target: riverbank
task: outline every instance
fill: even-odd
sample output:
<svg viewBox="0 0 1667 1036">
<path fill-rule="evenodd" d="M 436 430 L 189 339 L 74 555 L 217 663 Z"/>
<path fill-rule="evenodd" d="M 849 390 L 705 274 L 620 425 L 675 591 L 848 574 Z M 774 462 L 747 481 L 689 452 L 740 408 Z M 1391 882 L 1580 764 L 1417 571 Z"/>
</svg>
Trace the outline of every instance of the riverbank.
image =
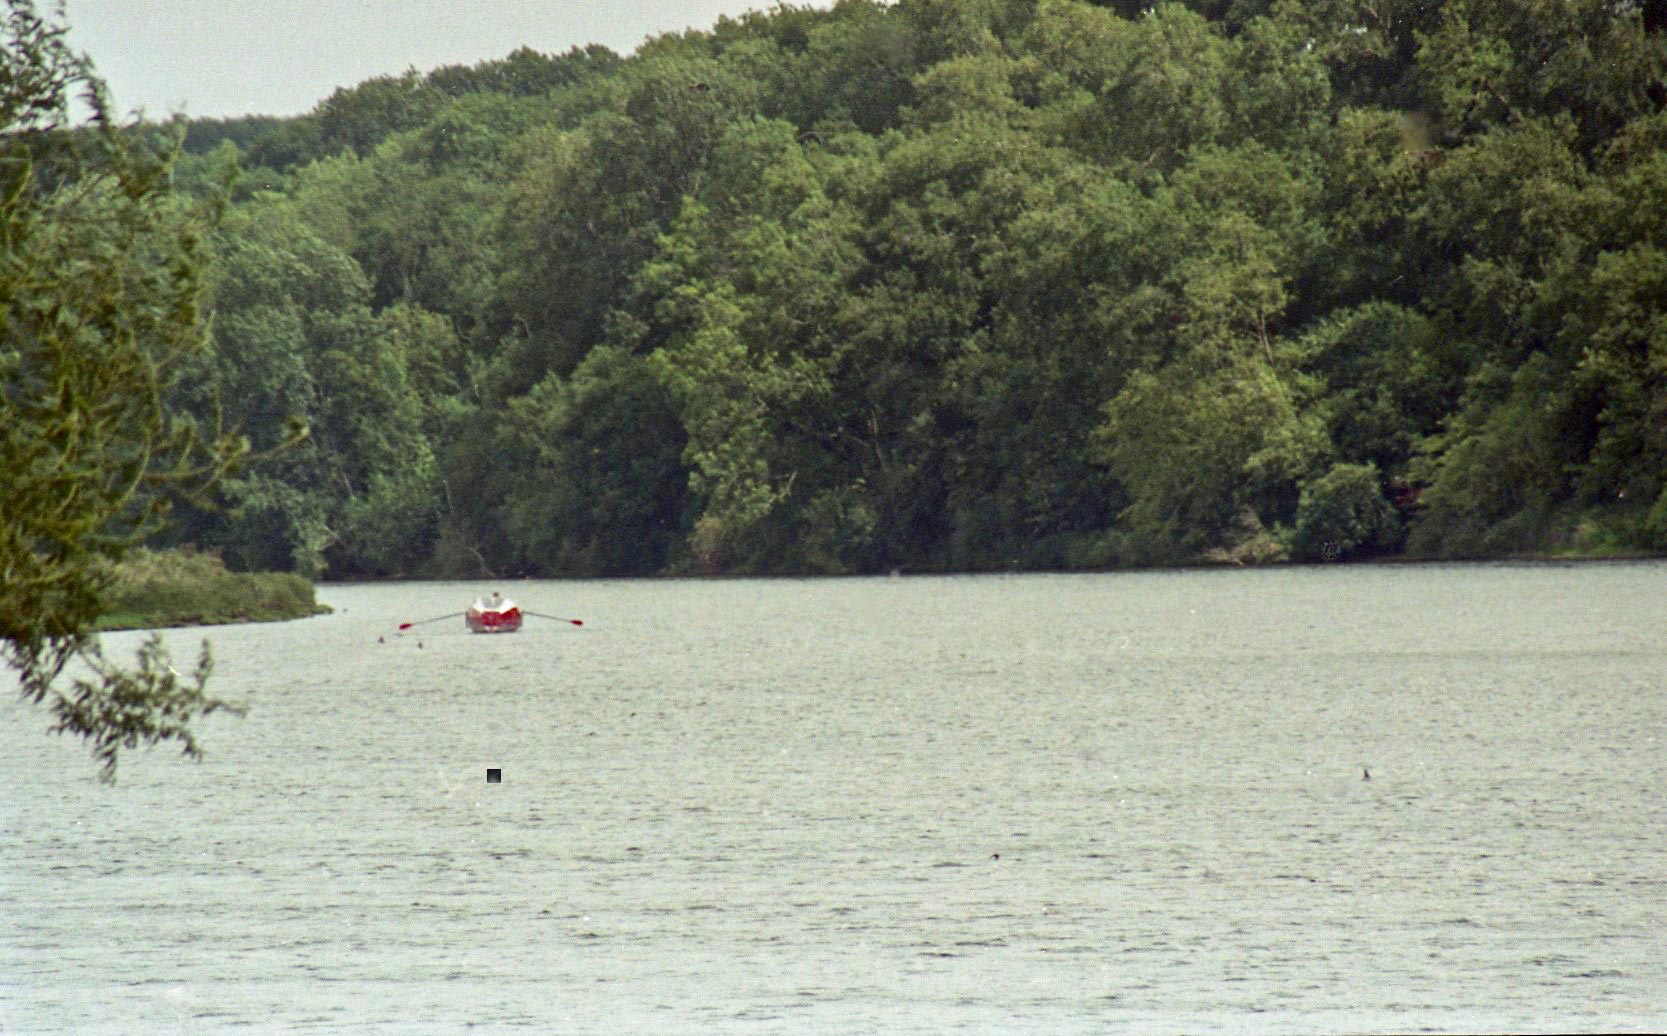
<svg viewBox="0 0 1667 1036">
<path fill-rule="evenodd" d="M 332 609 L 316 601 L 314 584 L 294 573 L 242 573 L 228 571 L 217 555 L 187 551 L 137 550 L 117 566 L 105 598 L 104 612 L 95 628 L 103 631 L 287 620 L 327 613 Z"/>
</svg>

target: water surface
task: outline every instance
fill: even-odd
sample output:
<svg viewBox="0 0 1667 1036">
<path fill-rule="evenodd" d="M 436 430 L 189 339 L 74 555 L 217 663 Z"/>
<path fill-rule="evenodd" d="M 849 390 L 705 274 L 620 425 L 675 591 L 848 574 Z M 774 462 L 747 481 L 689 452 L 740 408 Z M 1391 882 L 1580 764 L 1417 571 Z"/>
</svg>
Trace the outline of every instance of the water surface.
<svg viewBox="0 0 1667 1036">
<path fill-rule="evenodd" d="M 767 581 L 564 582 L 325 586 L 331 617 L 213 630 L 217 691 L 250 704 L 246 719 L 212 717 L 200 726 L 208 758 L 195 766 L 166 751 L 125 755 L 117 787 L 99 786 L 84 747 L 44 735 L 44 711 L 0 703 L 0 1032 L 490 1030 L 589 1032 L 993 1032 L 1660 1029 L 1667 1026 L 1667 822 L 1662 810 L 1667 564 L 1642 564 L 1340 567 L 1102 575 Z M 585 627 L 534 619 L 516 636 L 470 637 L 454 619 L 394 635 L 397 623 L 456 611 L 490 588 Z M 168 638 L 189 659 L 197 633 Z"/>
</svg>

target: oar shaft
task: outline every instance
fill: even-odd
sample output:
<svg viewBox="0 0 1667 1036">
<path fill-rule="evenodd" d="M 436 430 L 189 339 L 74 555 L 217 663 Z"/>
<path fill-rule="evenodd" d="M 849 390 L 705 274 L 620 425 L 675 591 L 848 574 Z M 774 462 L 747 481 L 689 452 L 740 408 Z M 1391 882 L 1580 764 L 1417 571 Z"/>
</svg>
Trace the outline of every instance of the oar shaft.
<svg viewBox="0 0 1667 1036">
<path fill-rule="evenodd" d="M 398 627 L 401 631 L 415 626 L 463 616 L 466 612 L 457 612 L 413 622 L 400 623 Z"/>
<path fill-rule="evenodd" d="M 578 626 L 582 626 L 585 624 L 580 620 L 553 616 L 542 613 L 527 611 L 523 611 L 523 614 L 538 617 L 551 619 L 555 621 L 563 622 Z"/>
</svg>

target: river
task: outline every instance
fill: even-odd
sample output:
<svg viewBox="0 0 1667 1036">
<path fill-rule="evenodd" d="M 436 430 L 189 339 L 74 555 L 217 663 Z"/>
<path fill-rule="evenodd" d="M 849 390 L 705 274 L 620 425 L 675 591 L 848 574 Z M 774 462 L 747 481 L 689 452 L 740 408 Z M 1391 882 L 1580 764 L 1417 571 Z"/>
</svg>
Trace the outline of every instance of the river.
<svg viewBox="0 0 1667 1036">
<path fill-rule="evenodd" d="M 49 717 L 9 695 L 0 709 L 0 1033 L 557 1031 L 567 1033 L 996 1033 L 1667 1029 L 1667 563 L 1398 565 L 991 577 L 324 585 L 332 616 L 213 630 L 216 691 L 250 708 L 198 724 L 207 759 L 194 765 L 170 749 L 125 753 L 116 787 L 101 786 L 84 745 L 44 734 Z M 396 624 L 455 611 L 487 589 L 582 626 L 534 618 L 515 636 L 471 636 L 455 618 L 396 634 Z M 178 660 L 193 658 L 200 630 L 169 633 Z"/>
</svg>

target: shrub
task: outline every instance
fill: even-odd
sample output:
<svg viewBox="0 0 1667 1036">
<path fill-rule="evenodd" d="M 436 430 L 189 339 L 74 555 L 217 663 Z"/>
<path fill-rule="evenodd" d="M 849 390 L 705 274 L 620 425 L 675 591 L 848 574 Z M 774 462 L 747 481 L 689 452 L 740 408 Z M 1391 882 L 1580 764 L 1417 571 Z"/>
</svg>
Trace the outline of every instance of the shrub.
<svg viewBox="0 0 1667 1036">
<path fill-rule="evenodd" d="M 250 621 L 269 621 L 309 616 L 329 610 L 317 604 L 312 583 L 294 573 L 235 573 L 227 571 L 218 555 L 187 550 L 157 551 L 137 549 L 111 570 L 109 583 L 103 595 L 103 613 L 98 626 L 102 629 L 143 628 Z"/>
<path fill-rule="evenodd" d="M 1644 542 L 1647 547 L 1657 550 L 1667 550 L 1667 489 L 1664 489 L 1655 501 L 1643 523 L 1643 532 Z"/>
<path fill-rule="evenodd" d="M 1383 494 L 1375 464 L 1341 464 L 1335 466 L 1323 476 L 1306 484 L 1299 500 L 1293 546 L 1297 556 L 1311 560 L 1335 560 L 1353 553 L 1393 549 L 1401 537 L 1401 524 L 1393 507 Z"/>
</svg>

